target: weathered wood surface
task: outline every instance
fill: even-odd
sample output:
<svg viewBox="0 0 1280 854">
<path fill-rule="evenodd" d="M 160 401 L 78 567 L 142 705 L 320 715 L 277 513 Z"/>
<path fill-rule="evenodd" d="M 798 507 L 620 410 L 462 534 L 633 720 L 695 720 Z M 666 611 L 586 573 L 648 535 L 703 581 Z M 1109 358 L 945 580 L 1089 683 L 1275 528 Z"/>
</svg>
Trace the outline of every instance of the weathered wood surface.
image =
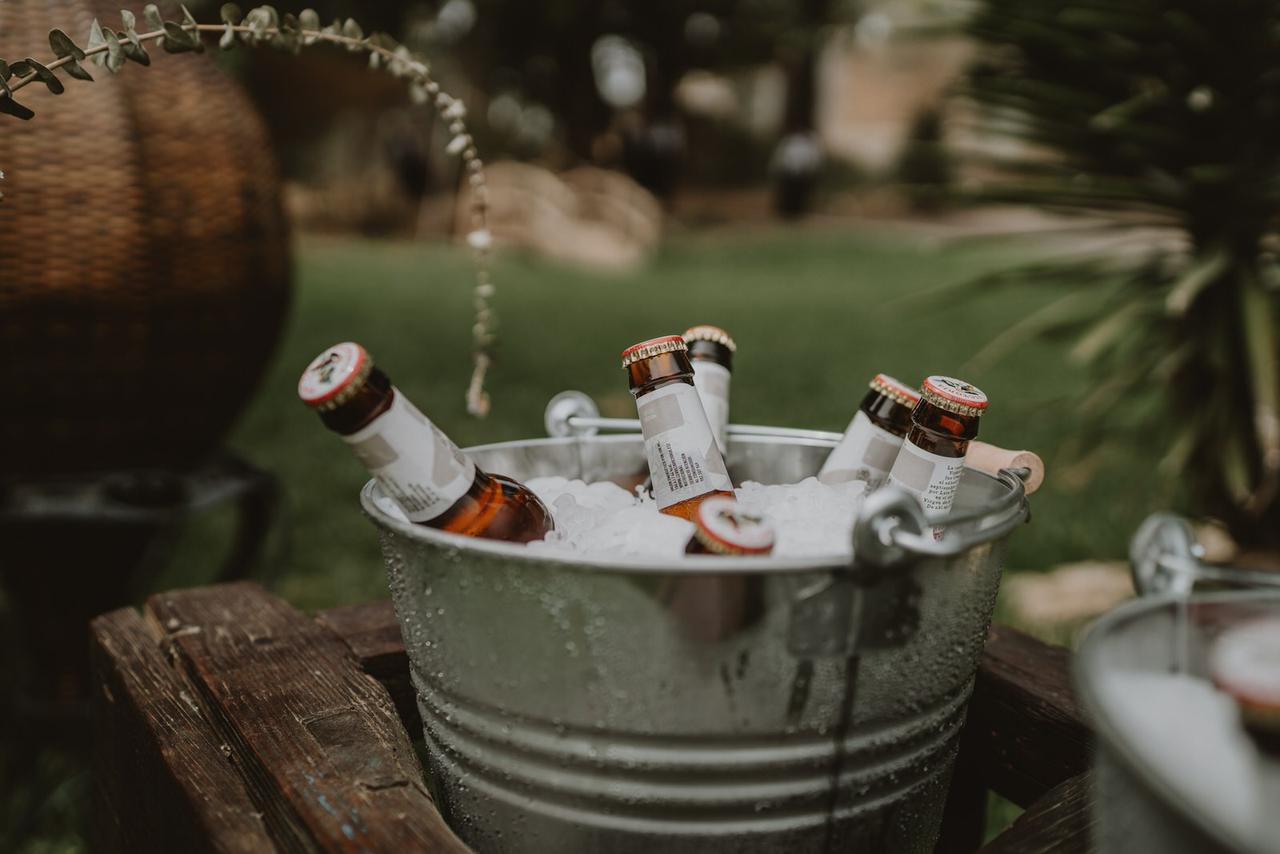
<svg viewBox="0 0 1280 854">
<path fill-rule="evenodd" d="M 1092 838 L 1093 820 L 1091 811 L 1093 790 L 1091 774 L 1085 773 L 1062 782 L 1029 808 L 1006 830 L 981 849 L 980 854 L 1082 854 L 1093 850 Z"/>
<path fill-rule="evenodd" d="M 227 758 L 272 843 L 284 850 L 468 852 L 443 822 L 427 794 L 413 749 L 386 690 L 360 667 L 347 644 L 326 627 L 307 618 L 254 584 L 239 583 L 152 596 L 145 607 L 150 636 L 169 651 L 171 694 L 189 702 L 207 728 L 205 734 Z M 239 845 L 219 842 L 218 850 L 262 849 L 262 844 Z M 176 774 L 186 774 L 182 765 L 161 754 Z M 118 780 L 117 791 L 134 783 L 135 774 Z M 118 804 L 127 797 L 118 791 L 105 800 Z"/>
<path fill-rule="evenodd" d="M 134 609 L 121 609 L 96 618 L 91 625 L 93 666 L 96 679 L 94 695 L 94 848 L 108 852 L 157 851 L 244 851 L 268 849 L 272 842 L 247 789 L 190 690 L 163 655 L 156 638 Z"/>
<path fill-rule="evenodd" d="M 1070 652 L 1061 647 L 1046 644 L 1008 627 L 992 625 L 978 674 L 961 748 L 979 760 L 979 777 L 992 789 L 1025 809 L 1060 783 L 1087 771 L 1092 757 L 1092 737 L 1076 701 L 1070 678 Z"/>
<path fill-rule="evenodd" d="M 384 685 L 391 696 L 406 730 L 416 738 L 421 731 L 421 723 L 414 690 L 410 679 L 407 655 L 392 604 L 389 599 L 377 602 L 340 607 L 318 613 L 315 621 L 331 630 L 345 642 L 363 670 Z"/>
</svg>

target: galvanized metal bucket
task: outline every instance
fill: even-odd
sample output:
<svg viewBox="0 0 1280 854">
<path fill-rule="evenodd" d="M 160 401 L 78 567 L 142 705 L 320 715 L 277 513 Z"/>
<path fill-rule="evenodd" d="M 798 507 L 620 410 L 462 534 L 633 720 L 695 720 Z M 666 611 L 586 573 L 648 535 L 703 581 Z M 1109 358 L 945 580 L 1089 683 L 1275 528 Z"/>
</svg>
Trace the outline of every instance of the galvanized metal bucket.
<svg viewBox="0 0 1280 854">
<path fill-rule="evenodd" d="M 1280 616 L 1280 597 L 1275 578 L 1257 572 L 1203 564 L 1190 527 L 1180 518 L 1161 513 L 1146 520 L 1135 536 L 1130 552 L 1135 585 L 1143 597 L 1111 611 L 1091 626 L 1075 658 L 1075 683 L 1096 734 L 1095 792 L 1095 844 L 1099 854 L 1127 854 L 1134 851 L 1157 851 L 1178 854 L 1280 852 L 1280 834 L 1259 833 L 1202 798 L 1195 798 L 1173 768 L 1153 761 L 1150 753 L 1137 748 L 1132 713 L 1123 709 L 1118 687 L 1149 674 L 1185 674 L 1206 679 L 1207 654 L 1215 636 L 1225 627 L 1262 616 Z M 1225 583 L 1266 589 L 1192 594 L 1198 582 Z M 1147 712 L 1152 724 L 1172 711 L 1149 699 Z M 1201 766 L 1182 773 L 1205 778 L 1209 770 Z M 1243 761 L 1241 756 L 1218 755 L 1213 762 Z"/>
<path fill-rule="evenodd" d="M 361 503 L 377 526 L 419 698 L 437 800 L 457 833 L 479 852 L 721 852 L 930 851 L 934 845 L 961 724 L 1000 578 L 1004 539 L 1028 514 L 1020 477 L 966 471 L 942 540 L 931 538 L 933 523 L 905 493 L 885 489 L 869 497 L 855 526 L 858 559 L 698 558 L 674 565 L 626 559 L 589 559 L 462 537 L 401 522 L 379 508 L 376 484 L 365 486 Z M 482 468 L 524 480 L 545 475 L 632 482 L 647 469 L 638 434 L 516 441 L 467 449 Z M 790 483 L 814 474 L 839 435 L 805 432 L 801 438 L 739 435 L 731 440 L 727 462 L 738 479 Z"/>
</svg>

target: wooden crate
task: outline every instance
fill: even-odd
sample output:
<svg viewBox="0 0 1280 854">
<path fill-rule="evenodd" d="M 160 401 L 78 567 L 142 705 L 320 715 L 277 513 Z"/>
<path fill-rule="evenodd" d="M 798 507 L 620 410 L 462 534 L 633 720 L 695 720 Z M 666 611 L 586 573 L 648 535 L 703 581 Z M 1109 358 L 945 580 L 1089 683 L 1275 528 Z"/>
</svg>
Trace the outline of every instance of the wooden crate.
<svg viewBox="0 0 1280 854">
<path fill-rule="evenodd" d="M 94 679 L 94 844 L 101 850 L 468 852 L 431 803 L 411 741 L 421 731 L 403 643 L 389 601 L 339 608 L 309 618 L 253 583 L 237 583 L 158 594 L 149 599 L 142 613 L 126 608 L 99 617 L 92 623 Z M 990 631 L 964 733 L 938 851 L 973 852 L 981 842 L 988 789 L 1028 809 L 1011 827 L 984 848 L 984 852 L 1075 852 L 1089 849 L 1088 778 L 1090 739 L 1070 689 L 1067 652 L 998 625 Z"/>
</svg>

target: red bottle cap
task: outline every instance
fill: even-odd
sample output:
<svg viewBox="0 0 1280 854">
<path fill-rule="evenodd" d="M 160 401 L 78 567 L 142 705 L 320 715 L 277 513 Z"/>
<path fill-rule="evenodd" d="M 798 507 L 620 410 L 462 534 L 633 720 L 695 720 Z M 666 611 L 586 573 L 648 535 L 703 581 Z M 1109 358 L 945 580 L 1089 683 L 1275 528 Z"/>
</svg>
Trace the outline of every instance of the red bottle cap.
<svg viewBox="0 0 1280 854">
<path fill-rule="evenodd" d="M 946 376 L 934 375 L 925 379 L 921 389 L 921 394 L 925 400 L 957 414 L 973 416 L 981 414 L 988 406 L 988 400 L 985 394 L 979 389 L 965 381 Z"/>
<path fill-rule="evenodd" d="M 631 346 L 622 352 L 622 367 L 626 367 L 637 361 L 664 353 L 682 351 L 687 351 L 687 346 L 683 337 L 679 335 L 669 335 L 646 340 Z"/>
<path fill-rule="evenodd" d="M 306 405 L 323 409 L 330 409 L 338 405 L 346 396 L 344 392 L 357 390 L 368 376 L 372 368 L 372 359 L 362 346 L 353 342 L 344 342 L 332 346 L 316 357 L 303 373 L 298 384 L 298 395 Z"/>
<path fill-rule="evenodd" d="M 745 513 L 734 499 L 725 497 L 713 497 L 702 501 L 698 506 L 694 521 L 696 527 L 694 535 L 702 545 L 712 552 L 727 555 L 766 555 L 772 552 L 775 540 L 773 528 L 763 518 Z"/>
</svg>

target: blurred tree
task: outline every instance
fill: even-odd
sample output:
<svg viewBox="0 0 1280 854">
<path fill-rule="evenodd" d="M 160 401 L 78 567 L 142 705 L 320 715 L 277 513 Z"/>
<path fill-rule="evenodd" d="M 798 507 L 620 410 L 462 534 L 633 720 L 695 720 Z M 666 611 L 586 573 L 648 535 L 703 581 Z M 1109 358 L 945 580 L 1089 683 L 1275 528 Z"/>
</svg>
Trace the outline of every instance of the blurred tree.
<svg viewBox="0 0 1280 854">
<path fill-rule="evenodd" d="M 914 119 L 895 169 L 896 178 L 903 186 L 913 208 L 922 212 L 936 211 L 945 204 L 951 192 L 953 173 L 952 156 L 945 145 L 942 115 L 939 106 L 935 105 L 921 110 Z"/>
<path fill-rule="evenodd" d="M 1077 287 L 1051 311 L 1029 319 L 1010 341 L 1032 329 L 1081 332 L 1074 355 L 1096 367 L 1099 383 L 1080 406 L 1091 430 L 1081 443 L 1112 444 L 1123 430 L 1148 443 L 1170 434 L 1164 466 L 1191 486 L 1197 510 L 1224 518 L 1237 538 L 1252 545 L 1280 546 L 1280 383 L 1277 346 L 1280 275 L 1276 262 L 1276 216 L 1280 208 L 1280 1 L 1263 0 L 981 0 L 970 29 L 984 47 L 968 78 L 967 91 L 984 110 L 988 131 L 1023 142 L 1023 155 L 998 161 L 1007 180 L 990 187 L 985 197 L 1110 217 L 1107 229 L 1140 227 L 1138 252 L 1110 252 L 1011 271 L 1009 281 L 1068 281 Z M 1152 225 L 1181 237 L 1171 246 L 1152 246 Z"/>
</svg>

